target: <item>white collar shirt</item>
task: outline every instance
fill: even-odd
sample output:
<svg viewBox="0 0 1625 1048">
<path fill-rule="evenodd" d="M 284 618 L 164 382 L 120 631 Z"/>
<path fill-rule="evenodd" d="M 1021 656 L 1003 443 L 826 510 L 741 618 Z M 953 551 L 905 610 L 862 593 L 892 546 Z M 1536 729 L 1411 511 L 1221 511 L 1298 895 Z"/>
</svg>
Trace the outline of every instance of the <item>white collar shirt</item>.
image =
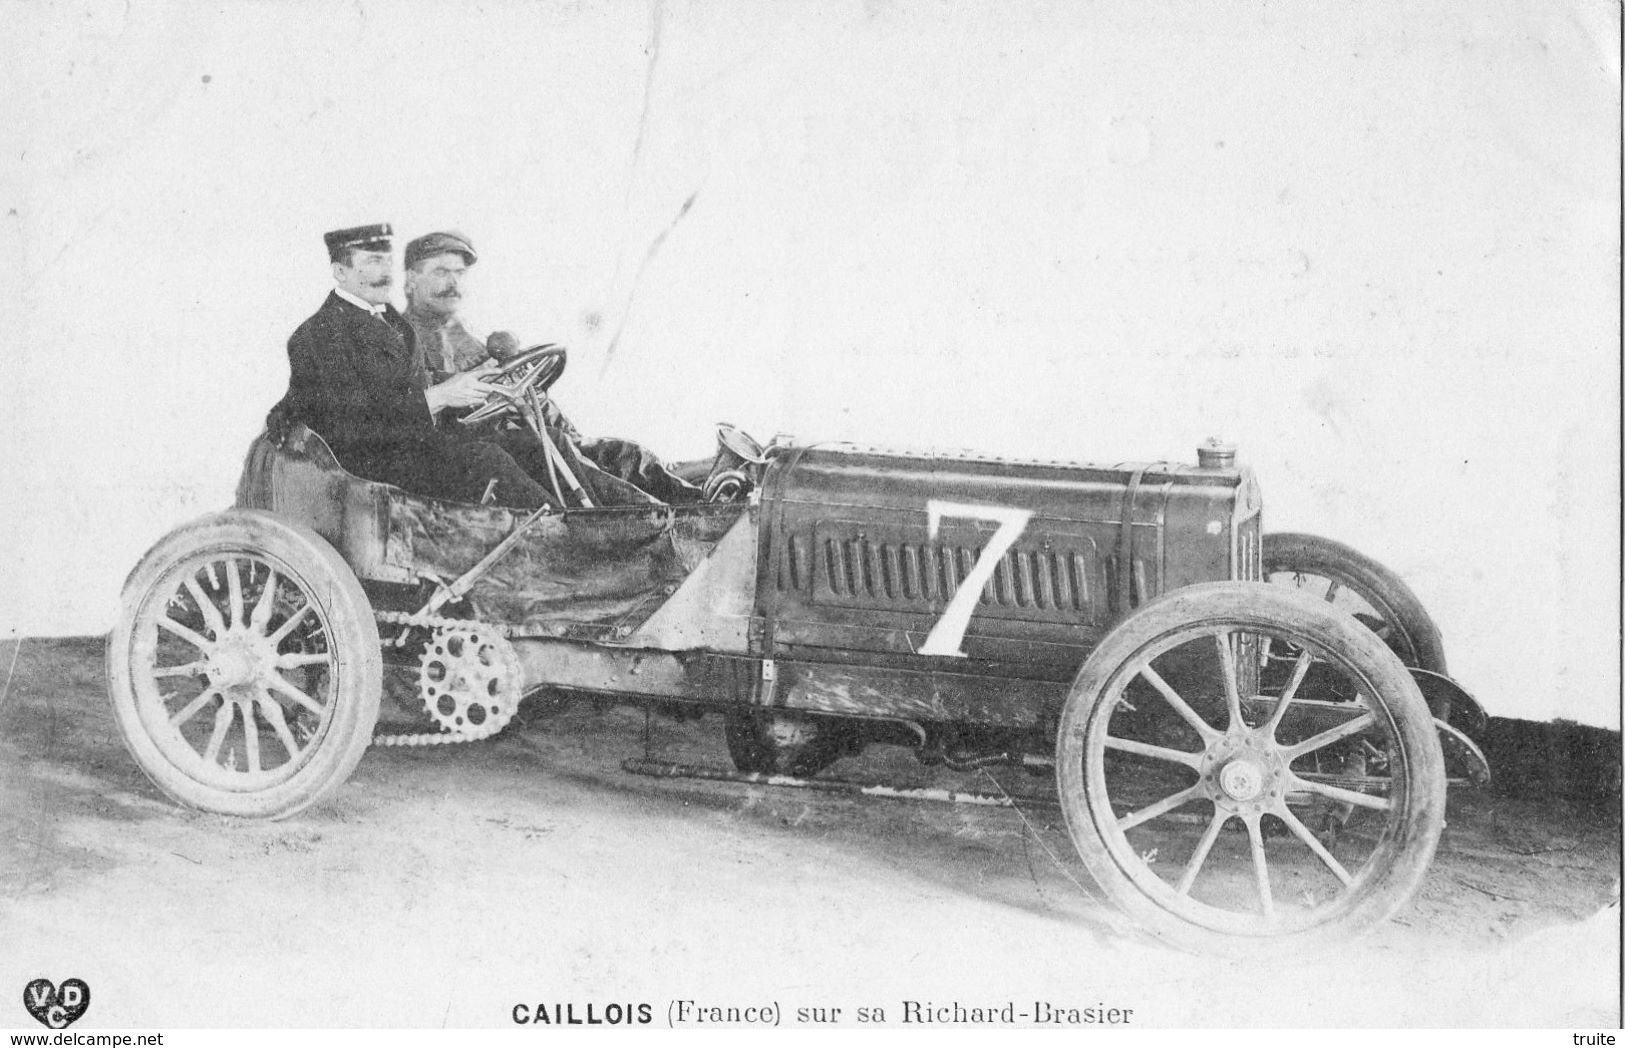
<svg viewBox="0 0 1625 1048">
<path fill-rule="evenodd" d="M 372 304 L 352 294 L 343 288 L 335 287 L 333 292 L 342 299 L 375 316 L 383 318 L 386 310 L 386 304 Z"/>
</svg>

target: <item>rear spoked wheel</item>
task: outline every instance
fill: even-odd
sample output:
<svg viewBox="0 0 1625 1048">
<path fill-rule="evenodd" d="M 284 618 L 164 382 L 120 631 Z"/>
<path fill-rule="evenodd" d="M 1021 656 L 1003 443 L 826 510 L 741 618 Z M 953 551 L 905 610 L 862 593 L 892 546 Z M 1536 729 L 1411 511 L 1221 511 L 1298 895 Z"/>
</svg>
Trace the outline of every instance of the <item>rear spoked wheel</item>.
<svg viewBox="0 0 1625 1048">
<path fill-rule="evenodd" d="M 1125 619 L 1090 656 L 1068 694 L 1057 739 L 1059 793 L 1070 834 L 1089 871 L 1114 902 L 1163 940 L 1192 949 L 1326 941 L 1354 935 L 1393 915 L 1417 889 L 1430 861 L 1442 826 L 1445 781 L 1442 759 L 1427 709 L 1406 669 L 1375 634 L 1320 600 L 1258 583 L 1217 583 L 1185 588 L 1148 603 Z M 1312 676 L 1337 689 L 1340 702 L 1303 697 L 1304 682 Z M 1282 676 L 1265 670 L 1289 652 L 1291 669 Z"/>
<path fill-rule="evenodd" d="M 170 797 L 189 806 L 228 814 L 276 818 L 299 812 L 345 780 L 367 748 L 377 715 L 382 673 L 379 640 L 371 608 L 353 573 L 325 540 L 303 527 L 255 510 L 231 510 L 176 529 L 149 552 L 125 585 L 123 614 L 108 643 L 108 675 L 115 718 L 128 747 L 150 779 Z"/>
</svg>

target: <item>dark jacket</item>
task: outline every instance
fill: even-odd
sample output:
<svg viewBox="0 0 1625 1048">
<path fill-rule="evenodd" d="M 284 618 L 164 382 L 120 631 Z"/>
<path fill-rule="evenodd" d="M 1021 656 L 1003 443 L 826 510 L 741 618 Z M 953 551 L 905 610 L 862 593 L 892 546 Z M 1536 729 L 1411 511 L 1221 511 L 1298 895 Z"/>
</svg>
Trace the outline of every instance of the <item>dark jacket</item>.
<svg viewBox="0 0 1625 1048">
<path fill-rule="evenodd" d="M 390 305 L 380 318 L 330 293 L 320 309 L 297 328 L 288 343 L 290 374 L 288 393 L 272 414 L 305 424 L 323 436 L 346 468 L 363 476 L 377 476 L 402 456 L 424 453 L 449 439 L 437 431 L 424 396 L 425 374 L 410 324 Z"/>
</svg>

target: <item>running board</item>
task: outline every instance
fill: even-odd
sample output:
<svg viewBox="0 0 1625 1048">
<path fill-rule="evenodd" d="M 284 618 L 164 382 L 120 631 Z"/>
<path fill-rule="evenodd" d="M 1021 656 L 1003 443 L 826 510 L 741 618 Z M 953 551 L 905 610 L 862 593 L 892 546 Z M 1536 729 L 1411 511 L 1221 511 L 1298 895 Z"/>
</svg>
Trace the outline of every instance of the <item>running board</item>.
<svg viewBox="0 0 1625 1048">
<path fill-rule="evenodd" d="M 629 773 L 662 778 L 683 778 L 807 789 L 824 792 L 943 803 L 968 804 L 1010 808 L 1029 805 L 1058 809 L 1059 803 L 1056 798 L 1026 793 L 994 793 L 936 788 L 901 788 L 880 784 L 838 779 L 809 779 L 786 775 L 740 772 L 718 767 L 674 762 L 645 758 L 633 758 L 622 761 L 622 769 Z"/>
</svg>

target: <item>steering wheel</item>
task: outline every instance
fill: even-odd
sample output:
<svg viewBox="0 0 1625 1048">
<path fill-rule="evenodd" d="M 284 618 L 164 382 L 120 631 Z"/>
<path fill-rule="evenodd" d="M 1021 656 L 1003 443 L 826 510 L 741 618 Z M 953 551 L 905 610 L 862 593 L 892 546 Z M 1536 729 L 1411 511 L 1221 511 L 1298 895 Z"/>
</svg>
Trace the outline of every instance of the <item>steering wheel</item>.
<svg viewBox="0 0 1625 1048">
<path fill-rule="evenodd" d="M 485 382 L 499 388 L 484 403 L 461 419 L 463 425 L 473 425 L 493 419 L 511 411 L 533 392 L 539 395 L 549 389 L 561 376 L 566 366 L 567 350 L 555 344 L 547 343 L 533 346 L 521 351 Z"/>
</svg>

